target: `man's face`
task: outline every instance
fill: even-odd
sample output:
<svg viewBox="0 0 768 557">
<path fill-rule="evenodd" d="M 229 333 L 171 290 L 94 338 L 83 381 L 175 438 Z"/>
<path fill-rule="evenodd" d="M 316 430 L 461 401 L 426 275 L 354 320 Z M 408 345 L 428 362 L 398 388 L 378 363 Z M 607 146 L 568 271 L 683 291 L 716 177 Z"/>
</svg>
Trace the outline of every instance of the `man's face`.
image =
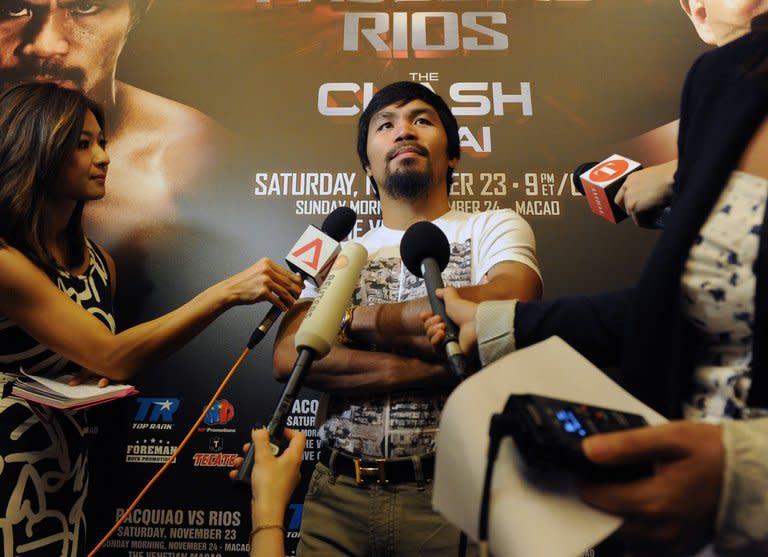
<svg viewBox="0 0 768 557">
<path fill-rule="evenodd" d="M 721 46 L 749 32 L 751 21 L 754 17 L 768 10 L 768 0 L 682 0 L 689 5 L 687 11 L 703 40 L 710 44 Z"/>
<path fill-rule="evenodd" d="M 7 86 L 26 81 L 54 81 L 65 87 L 80 89 L 95 100 L 103 103 L 112 99 L 116 64 L 132 22 L 130 0 L 0 0 L 0 83 Z"/>
<path fill-rule="evenodd" d="M 370 163 L 366 170 L 368 175 L 373 177 L 381 189 L 392 197 L 416 198 L 425 195 L 431 187 L 447 188 L 445 183 L 448 166 L 455 166 L 456 160 L 447 158 L 447 134 L 438 115 L 432 106 L 420 100 L 414 100 L 402 106 L 391 104 L 373 115 L 370 121 L 367 140 L 367 152 Z"/>
</svg>

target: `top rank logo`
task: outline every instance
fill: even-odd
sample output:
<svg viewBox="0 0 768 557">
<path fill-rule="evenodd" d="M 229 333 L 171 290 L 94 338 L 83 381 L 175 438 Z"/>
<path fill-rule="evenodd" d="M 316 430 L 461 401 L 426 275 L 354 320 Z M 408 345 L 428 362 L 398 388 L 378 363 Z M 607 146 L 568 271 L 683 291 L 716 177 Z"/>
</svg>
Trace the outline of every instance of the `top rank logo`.
<svg viewBox="0 0 768 557">
<path fill-rule="evenodd" d="M 176 398 L 137 397 L 138 408 L 134 418 L 133 429 L 142 429 L 169 430 L 173 429 L 174 414 L 177 410 L 181 401 Z"/>
</svg>

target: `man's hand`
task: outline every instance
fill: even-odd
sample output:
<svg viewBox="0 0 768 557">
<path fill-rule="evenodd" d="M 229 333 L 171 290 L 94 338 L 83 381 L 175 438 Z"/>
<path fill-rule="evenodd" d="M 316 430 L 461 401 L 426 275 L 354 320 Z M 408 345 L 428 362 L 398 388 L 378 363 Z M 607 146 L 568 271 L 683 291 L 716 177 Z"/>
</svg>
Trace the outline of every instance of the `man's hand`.
<svg viewBox="0 0 768 557">
<path fill-rule="evenodd" d="M 626 484 L 590 484 L 582 486 L 580 495 L 585 502 L 603 510 L 624 517 L 624 523 L 619 532 L 633 550 L 633 556 L 667 556 L 690 555 L 713 539 L 716 514 L 720 496 L 724 465 L 724 450 L 719 426 L 681 421 L 657 426 L 592 436 L 584 440 L 583 449 L 588 458 L 594 462 L 610 465 L 652 460 L 656 465 L 655 475 Z"/>
<path fill-rule="evenodd" d="M 650 215 L 655 210 L 667 204 L 672 195 L 672 188 L 674 180 L 674 176 L 677 166 L 677 159 L 666 163 L 642 169 L 629 175 L 617 193 L 614 200 L 616 204 L 630 216 L 636 225 L 649 228 L 653 227 Z"/>
<path fill-rule="evenodd" d="M 469 354 L 477 347 L 476 317 L 478 304 L 462 298 L 455 288 L 450 287 L 437 290 L 435 294 L 445 302 L 447 316 L 459 327 L 459 343 L 463 353 Z M 445 337 L 445 323 L 439 315 L 434 315 L 430 312 L 423 312 L 420 316 L 424 324 L 425 332 L 431 344 L 437 348 Z"/>
</svg>

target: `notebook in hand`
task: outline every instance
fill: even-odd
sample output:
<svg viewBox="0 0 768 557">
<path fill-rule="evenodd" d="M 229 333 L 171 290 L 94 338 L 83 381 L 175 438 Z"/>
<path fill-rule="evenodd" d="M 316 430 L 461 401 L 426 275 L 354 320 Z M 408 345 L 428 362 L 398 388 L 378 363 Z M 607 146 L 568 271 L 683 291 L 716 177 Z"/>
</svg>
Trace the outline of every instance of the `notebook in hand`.
<svg viewBox="0 0 768 557">
<path fill-rule="evenodd" d="M 97 383 L 100 378 L 95 375 L 77 386 L 68 385 L 74 374 L 64 374 L 54 377 L 33 376 L 22 371 L 22 375 L 13 382 L 11 390 L 12 395 L 23 399 L 59 409 L 68 409 L 75 410 L 136 394 L 138 392 L 132 385 L 124 384 L 111 384 L 104 387 L 98 387 Z"/>
</svg>

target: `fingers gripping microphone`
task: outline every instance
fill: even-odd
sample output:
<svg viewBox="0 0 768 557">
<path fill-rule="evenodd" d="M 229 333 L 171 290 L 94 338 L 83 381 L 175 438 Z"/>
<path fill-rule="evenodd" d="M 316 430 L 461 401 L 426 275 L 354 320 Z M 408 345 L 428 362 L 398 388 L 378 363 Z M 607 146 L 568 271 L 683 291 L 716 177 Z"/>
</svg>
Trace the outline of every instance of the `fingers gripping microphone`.
<svg viewBox="0 0 768 557">
<path fill-rule="evenodd" d="M 590 162 L 579 165 L 573 172 L 573 182 L 578 191 L 586 197 L 592 211 L 612 223 L 620 222 L 629 216 L 620 207 L 615 204 L 615 196 L 630 174 L 643 168 L 640 163 L 619 155 L 614 155 L 601 162 Z M 668 205 L 649 212 L 648 222 L 657 228 L 664 228 L 664 220 L 671 210 Z"/>
<path fill-rule="evenodd" d="M 311 225 L 307 228 L 286 257 L 286 263 L 295 272 L 319 287 L 327 275 L 333 263 L 341 248 L 340 243 L 353 229 L 357 217 L 355 211 L 347 207 L 338 207 L 326 217 L 320 230 Z M 281 314 L 281 310 L 273 305 L 249 339 L 248 348 L 252 348 L 261 341 Z"/>
<path fill-rule="evenodd" d="M 284 425 L 303 382 L 303 380 L 313 361 L 325 357 L 330 351 L 337 337 L 342 316 L 358 282 L 360 274 L 367 258 L 367 251 L 362 245 L 349 241 L 341 250 L 319 292 L 309 309 L 295 336 L 295 345 L 298 355 L 287 383 L 267 428 L 273 453 L 277 455 L 285 449 L 287 443 L 282 436 Z M 249 485 L 251 468 L 253 464 L 253 446 L 246 455 L 235 481 L 242 485 Z"/>
<path fill-rule="evenodd" d="M 423 277 L 433 313 L 440 315 L 446 326 L 445 338 L 442 343 L 448 358 L 450 368 L 458 380 L 463 380 L 467 374 L 467 368 L 466 359 L 459 346 L 458 337 L 459 332 L 457 326 L 447 315 L 444 302 L 436 296 L 436 289 L 444 287 L 441 275 L 442 270 L 446 268 L 450 255 L 450 247 L 447 239 L 441 230 L 435 225 L 429 222 L 423 221 L 414 224 L 407 229 L 401 241 L 400 251 L 402 260 L 410 272 L 418 277 Z"/>
<path fill-rule="evenodd" d="M 578 167 L 574 173 L 574 181 L 576 188 L 586 196 L 592 212 L 613 223 L 617 223 L 626 218 L 627 214 L 616 205 L 614 201 L 616 194 L 628 175 L 643 167 L 640 163 L 619 155 L 614 155 L 598 163 L 587 163 Z"/>
</svg>

